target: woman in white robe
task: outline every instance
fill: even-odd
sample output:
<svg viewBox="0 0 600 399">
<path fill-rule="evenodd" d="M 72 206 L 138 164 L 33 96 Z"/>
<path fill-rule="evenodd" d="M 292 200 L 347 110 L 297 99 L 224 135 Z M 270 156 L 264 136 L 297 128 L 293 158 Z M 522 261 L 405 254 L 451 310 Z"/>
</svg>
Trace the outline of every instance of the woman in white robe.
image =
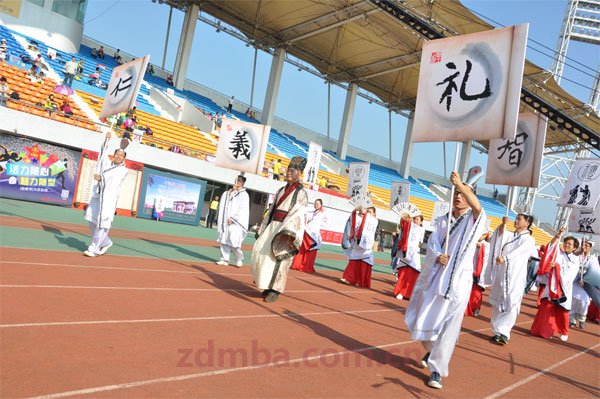
<svg viewBox="0 0 600 399">
<path fill-rule="evenodd" d="M 326 215 L 324 211 L 321 199 L 316 199 L 313 204 L 314 210 L 306 214 L 306 225 L 302 245 L 299 250 L 299 252 L 294 258 L 291 268 L 295 270 L 311 273 L 315 272 L 314 266 L 318 250 L 320 249 L 322 242 L 321 230 L 327 222 Z"/>
<path fill-rule="evenodd" d="M 231 252 L 233 252 L 235 259 L 235 264 L 238 268 L 243 266 L 244 256 L 242 249 L 242 244 L 248 233 L 249 213 L 249 196 L 244 186 L 246 178 L 241 175 L 236 178 L 235 186 L 223 194 L 219 203 L 217 224 L 218 232 L 217 241 L 220 245 L 221 257 L 216 263 L 219 265 L 225 266 L 229 264 Z"/>
<path fill-rule="evenodd" d="M 508 345 L 510 338 L 510 332 L 515 323 L 519 313 L 527 278 L 527 267 L 530 257 L 537 255 L 535 241 L 531 234 L 530 228 L 533 222 L 533 217 L 519 213 L 514 222 L 515 233 L 506 230 L 506 224 L 509 217 L 504 217 L 501 224 L 494 233 L 491 240 L 490 268 L 494 268 L 494 276 L 491 286 L 491 291 L 489 299 L 492 306 L 492 314 L 491 323 L 493 335 L 491 341 L 501 345 Z"/>
<path fill-rule="evenodd" d="M 392 262 L 394 273 L 397 277 L 397 281 L 393 293 L 396 298 L 400 300 L 404 298 L 410 299 L 417 279 L 421 271 L 421 262 L 420 247 L 424 238 L 425 230 L 422 226 L 423 219 L 422 215 L 417 215 L 411 219 L 409 215 L 404 215 L 399 224 L 401 233 L 392 248 L 393 261 Z M 407 237 L 405 242 L 402 238 Z"/>
<path fill-rule="evenodd" d="M 585 241 L 582 245 L 582 252 L 579 257 L 580 263 L 579 272 L 573 283 L 573 292 L 572 307 L 570 313 L 570 327 L 575 327 L 577 322 L 579 324 L 579 328 L 585 328 L 585 322 L 591 298 L 584 288 L 585 285 L 584 276 L 592 270 L 598 270 L 600 267 L 597 256 L 592 255 L 591 251 L 593 247 L 593 242 L 589 241 Z"/>
</svg>

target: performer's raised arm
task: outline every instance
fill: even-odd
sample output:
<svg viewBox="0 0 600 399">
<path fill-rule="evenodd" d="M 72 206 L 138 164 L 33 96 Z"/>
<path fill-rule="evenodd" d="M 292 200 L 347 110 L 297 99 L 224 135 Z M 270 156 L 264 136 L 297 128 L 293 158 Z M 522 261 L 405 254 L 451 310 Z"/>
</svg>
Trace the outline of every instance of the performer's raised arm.
<svg viewBox="0 0 600 399">
<path fill-rule="evenodd" d="M 457 171 L 453 171 L 451 175 L 450 179 L 455 188 L 463 197 L 473 212 L 474 219 L 477 219 L 481 213 L 482 209 L 481 205 L 473 189 L 469 186 L 462 182 L 461 178 Z"/>
</svg>

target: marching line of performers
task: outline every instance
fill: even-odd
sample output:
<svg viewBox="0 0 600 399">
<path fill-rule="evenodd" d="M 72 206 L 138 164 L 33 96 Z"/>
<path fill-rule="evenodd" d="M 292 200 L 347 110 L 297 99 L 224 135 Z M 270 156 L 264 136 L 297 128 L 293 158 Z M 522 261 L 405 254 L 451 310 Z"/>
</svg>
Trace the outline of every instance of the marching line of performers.
<svg viewBox="0 0 600 399">
<path fill-rule="evenodd" d="M 422 342 L 427 353 L 420 363 L 431 371 L 428 386 L 442 389 L 442 378 L 448 375 L 450 362 L 465 315 L 479 316 L 483 290 L 490 288 L 492 342 L 507 346 L 525 293 L 532 285 L 534 276 L 539 289 L 538 310 L 531 328 L 531 335 L 548 338 L 558 333 L 564 342 L 568 339 L 569 329 L 579 323 L 579 328 L 584 328 L 586 314 L 593 313 L 597 321 L 600 296 L 600 268 L 597 257 L 591 255 L 592 243 L 586 240 L 580 250 L 577 238 L 567 236 L 560 242 L 565 229 L 561 229 L 542 252 L 536 272 L 528 268 L 529 259 L 538 255 L 531 232 L 533 217 L 519 213 L 514 223 L 514 231 L 507 231 L 507 216 L 490 237 L 488 230 L 486 213 L 476 196 L 476 183 L 484 173 L 476 167 L 464 183 L 456 171 L 452 172 L 450 179 L 453 186 L 451 208 L 447 215 L 439 217 L 432 222 L 433 231 L 427 242 L 426 257 L 421 265 L 420 246 L 424 239 L 423 217 L 417 207 L 408 203 L 397 204 L 392 210 L 400 215 L 398 234 L 392 248 L 392 270 L 397 279 L 393 294 L 397 299 L 410 299 L 404 319 L 412 338 Z M 320 232 L 327 220 L 321 199 L 313 202 L 314 210 L 308 211 L 308 194 L 299 180 L 307 162 L 304 157 L 292 157 L 285 173 L 286 184 L 279 189 L 257 232 L 250 263 L 253 279 L 265 302 L 276 302 L 284 292 L 290 268 L 304 272 L 315 272 L 314 265 L 322 240 Z M 93 241 L 84 254 L 91 257 L 103 255 L 113 244 L 108 237 L 119 193 L 126 176 L 124 142 L 109 155 L 108 143 L 111 136 L 107 133 L 94 174 L 94 194 L 86 213 Z M 378 222 L 370 195 L 357 195 L 350 201 L 354 208 L 345 225 L 341 246 L 348 261 L 340 282 L 370 289 L 374 257 L 373 250 Z M 238 175 L 232 187 L 222 195 L 218 211 L 218 238 L 221 254 L 217 264 L 242 267 L 245 262 L 241 244 L 247 236 L 250 200 L 245 188 L 246 176 Z"/>
</svg>

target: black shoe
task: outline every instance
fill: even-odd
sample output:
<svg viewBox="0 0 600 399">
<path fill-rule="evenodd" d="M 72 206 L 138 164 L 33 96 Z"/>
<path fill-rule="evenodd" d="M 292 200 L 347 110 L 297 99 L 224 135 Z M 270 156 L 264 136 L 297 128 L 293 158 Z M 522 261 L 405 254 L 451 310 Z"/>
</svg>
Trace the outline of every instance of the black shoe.
<svg viewBox="0 0 600 399">
<path fill-rule="evenodd" d="M 573 322 L 570 322 L 569 326 L 572 328 L 576 326 L 576 322 L 572 321 Z"/>
<path fill-rule="evenodd" d="M 585 329 L 585 325 L 586 325 L 585 321 L 579 321 L 579 328 L 581 329 Z"/>
<path fill-rule="evenodd" d="M 477 309 L 473 311 L 473 317 L 478 317 L 480 314 L 480 309 Z"/>
<path fill-rule="evenodd" d="M 490 341 L 497 343 L 499 343 L 500 337 L 501 336 L 497 334 L 490 337 Z"/>
<path fill-rule="evenodd" d="M 504 335 L 500 335 L 500 336 L 497 342 L 502 345 L 508 345 L 509 341 L 509 339 Z"/>
<path fill-rule="evenodd" d="M 420 363 L 423 368 L 428 368 L 428 359 L 430 355 L 430 352 L 427 352 L 421 360 L 421 362 Z"/>
<path fill-rule="evenodd" d="M 433 388 L 440 389 L 443 387 L 442 382 L 440 375 L 436 372 L 432 372 L 430 378 L 428 382 L 428 386 Z"/>
<path fill-rule="evenodd" d="M 271 291 L 265 296 L 264 301 L 265 302 L 271 303 L 277 301 L 279 297 L 279 293 L 276 291 Z"/>
<path fill-rule="evenodd" d="M 262 297 L 265 298 L 271 290 L 267 289 L 262 292 Z"/>
</svg>

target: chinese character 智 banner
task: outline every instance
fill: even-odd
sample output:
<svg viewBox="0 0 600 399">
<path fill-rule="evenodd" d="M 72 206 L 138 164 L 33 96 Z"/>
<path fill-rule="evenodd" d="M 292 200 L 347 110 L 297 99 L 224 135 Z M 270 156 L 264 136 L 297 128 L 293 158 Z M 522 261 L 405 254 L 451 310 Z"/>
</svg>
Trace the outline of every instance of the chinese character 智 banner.
<svg viewBox="0 0 600 399">
<path fill-rule="evenodd" d="M 576 161 L 573 165 L 569 177 L 557 205 L 578 209 L 592 211 L 595 207 L 600 197 L 600 159 L 584 158 Z"/>
<path fill-rule="evenodd" d="M 410 200 L 409 195 L 410 197 L 410 182 L 392 182 L 391 185 L 390 196 L 391 194 L 390 203 L 390 210 L 399 203 L 404 202 L 409 202 Z"/>
<path fill-rule="evenodd" d="M 412 142 L 426 142 L 484 140 L 500 138 L 513 139 L 516 131 L 528 28 L 528 23 L 516 26 L 435 40 L 424 42 L 420 67 L 419 81 L 412 137 Z"/>
<path fill-rule="evenodd" d="M 307 163 L 303 175 L 303 181 L 306 183 L 311 184 L 315 183 L 320 166 L 320 162 L 322 154 L 322 146 L 317 144 L 313 142 L 310 142 L 307 157 Z"/>
<path fill-rule="evenodd" d="M 1 197 L 66 206 L 70 206 L 72 202 L 79 168 L 80 152 L 58 146 L 14 136 L 4 134 L 0 136 L 0 192 Z"/>
<path fill-rule="evenodd" d="M 266 153 L 268 140 L 270 131 L 270 126 L 246 122 L 230 119 L 224 119 L 220 131 L 220 135 L 215 163 L 216 166 L 257 174 L 261 174 Z"/>
<path fill-rule="evenodd" d="M 103 106 L 99 116 L 100 119 L 123 112 L 125 112 L 133 107 L 145 74 L 146 68 L 149 62 L 150 56 L 148 55 L 119 66 L 113 69 L 104 100 Z"/>
<path fill-rule="evenodd" d="M 490 141 L 489 148 L 486 177 L 485 182 L 489 184 L 538 188 L 543 157 L 543 153 L 547 123 L 547 118 L 541 114 L 523 113 L 519 115 L 516 135 L 514 139 L 496 139 Z"/>
<path fill-rule="evenodd" d="M 579 233 L 595 235 L 600 235 L 600 206 L 596 206 L 596 209 L 592 211 L 587 211 L 576 209 L 572 210 L 569 218 L 568 229 L 570 233 Z"/>
<path fill-rule="evenodd" d="M 358 194 L 366 195 L 368 188 L 368 183 L 370 167 L 370 163 L 350 163 L 349 166 L 348 180 L 348 184 L 347 197 L 353 197 Z"/>
</svg>

